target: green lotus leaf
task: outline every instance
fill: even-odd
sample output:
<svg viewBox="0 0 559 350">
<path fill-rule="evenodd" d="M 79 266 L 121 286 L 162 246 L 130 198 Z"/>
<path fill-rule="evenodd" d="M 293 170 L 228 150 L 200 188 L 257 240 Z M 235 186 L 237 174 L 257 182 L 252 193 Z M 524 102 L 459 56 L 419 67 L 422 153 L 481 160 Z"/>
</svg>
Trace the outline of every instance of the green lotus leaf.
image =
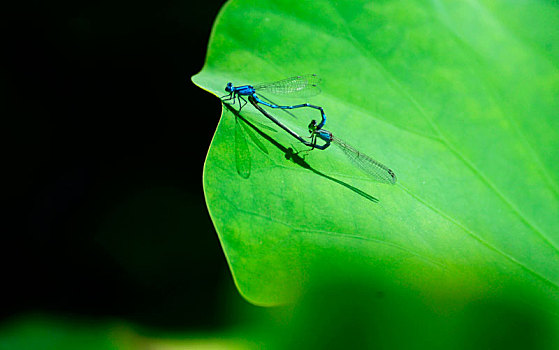
<svg viewBox="0 0 559 350">
<path fill-rule="evenodd" d="M 206 158 L 203 180 L 206 202 L 239 291 L 252 303 L 270 305 L 290 301 L 306 283 L 310 266 L 334 266 L 357 263 L 424 286 L 441 279 L 452 279 L 464 290 L 512 279 L 544 293 L 556 301 L 559 294 L 559 24 L 559 3 L 552 1 L 371 1 L 353 0 L 298 2 L 292 1 L 232 0 L 225 5 L 214 24 L 204 69 L 193 78 L 194 83 L 219 97 L 225 94 L 225 83 L 240 85 L 271 81 L 312 72 L 322 77 L 320 95 L 305 97 L 266 96 L 281 104 L 311 103 L 325 108 L 327 119 L 325 129 L 394 171 L 399 181 L 394 185 L 378 182 L 355 165 L 339 147 L 311 151 L 248 104 L 239 112 L 239 105 L 226 105 Z M 319 118 L 317 111 L 307 108 L 293 109 L 293 115 L 265 107 L 266 111 L 306 138 L 310 120 Z"/>
</svg>

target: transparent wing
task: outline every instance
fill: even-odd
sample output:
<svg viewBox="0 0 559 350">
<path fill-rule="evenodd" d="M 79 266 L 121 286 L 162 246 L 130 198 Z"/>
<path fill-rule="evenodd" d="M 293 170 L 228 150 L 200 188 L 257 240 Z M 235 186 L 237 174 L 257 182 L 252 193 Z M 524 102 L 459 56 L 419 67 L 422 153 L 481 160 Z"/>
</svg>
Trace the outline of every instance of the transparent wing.
<svg viewBox="0 0 559 350">
<path fill-rule="evenodd" d="M 345 142 L 336 137 L 333 137 L 332 142 L 342 149 L 346 156 L 359 168 L 380 182 L 393 184 L 396 183 L 396 177 L 393 171 L 381 163 L 360 152 Z"/>
<path fill-rule="evenodd" d="M 321 79 L 315 74 L 307 74 L 293 77 L 274 82 L 258 84 L 253 86 L 257 92 L 263 92 L 273 94 L 286 94 L 300 96 L 305 96 L 307 97 L 316 95 L 321 92 L 319 86 Z"/>
</svg>

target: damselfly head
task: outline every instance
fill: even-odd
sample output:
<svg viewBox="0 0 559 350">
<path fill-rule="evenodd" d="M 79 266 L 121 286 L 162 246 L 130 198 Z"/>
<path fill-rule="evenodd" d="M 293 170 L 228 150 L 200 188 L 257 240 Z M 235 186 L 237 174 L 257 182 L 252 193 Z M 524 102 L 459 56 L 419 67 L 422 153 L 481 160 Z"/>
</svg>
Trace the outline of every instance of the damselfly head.
<svg viewBox="0 0 559 350">
<path fill-rule="evenodd" d="M 225 91 L 228 92 L 232 92 L 233 90 L 233 84 L 230 82 L 226 84 Z"/>
<path fill-rule="evenodd" d="M 317 127 L 317 123 L 316 120 L 312 120 L 308 126 L 309 133 L 312 134 L 316 131 Z"/>
</svg>

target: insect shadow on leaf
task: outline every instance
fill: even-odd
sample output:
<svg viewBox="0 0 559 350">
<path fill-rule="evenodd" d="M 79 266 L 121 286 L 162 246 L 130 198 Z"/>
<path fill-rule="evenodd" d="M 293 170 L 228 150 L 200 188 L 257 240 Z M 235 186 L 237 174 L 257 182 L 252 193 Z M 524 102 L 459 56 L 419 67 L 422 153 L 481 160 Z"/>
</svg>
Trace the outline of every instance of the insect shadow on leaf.
<svg viewBox="0 0 559 350">
<path fill-rule="evenodd" d="M 312 172 L 324 178 L 334 182 L 346 188 L 372 202 L 377 203 L 379 200 L 375 197 L 341 180 L 335 178 L 313 168 L 300 154 L 306 151 L 297 152 L 291 147 L 286 147 L 281 144 L 244 117 L 235 109 L 231 106 L 224 103 L 223 105 L 235 116 L 237 125 L 236 127 L 235 136 L 237 139 L 237 128 L 240 130 L 238 123 L 242 122 L 246 126 L 245 130 L 252 129 L 264 139 L 283 152 L 286 159 L 291 161 L 299 166 Z M 250 159 L 247 162 L 246 157 L 250 158 L 250 154 L 246 141 L 243 134 L 244 146 L 242 144 L 239 149 L 239 155 L 236 147 L 236 161 L 241 163 L 241 168 L 239 168 L 239 163 L 237 163 L 237 171 L 241 177 L 248 178 L 250 175 Z M 264 145 L 259 140 L 256 144 L 260 144 L 265 149 Z M 263 150 L 264 153 L 268 154 L 268 152 Z M 252 136 L 256 139 L 256 134 Z M 248 166 L 248 171 L 245 167 Z"/>
</svg>

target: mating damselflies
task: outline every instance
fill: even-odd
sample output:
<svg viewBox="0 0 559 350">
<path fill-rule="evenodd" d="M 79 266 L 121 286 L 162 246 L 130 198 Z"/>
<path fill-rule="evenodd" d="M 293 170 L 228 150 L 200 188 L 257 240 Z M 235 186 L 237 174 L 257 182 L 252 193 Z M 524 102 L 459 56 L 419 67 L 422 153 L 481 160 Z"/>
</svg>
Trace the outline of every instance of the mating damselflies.
<svg viewBox="0 0 559 350">
<path fill-rule="evenodd" d="M 254 107 L 269 119 L 299 141 L 312 149 L 316 148 L 324 151 L 332 143 L 339 147 L 350 161 L 359 168 L 377 181 L 392 184 L 396 184 L 396 176 L 393 171 L 386 166 L 363 153 L 357 150 L 346 142 L 339 138 L 334 136 L 330 131 L 320 128 L 316 121 L 312 120 L 308 127 L 311 135 L 311 142 L 306 140 L 274 117 L 261 107 L 253 96 L 249 96 L 248 99 Z M 317 139 L 324 141 L 324 144 L 317 144 Z"/>
<path fill-rule="evenodd" d="M 292 94 L 290 95 L 305 93 L 309 94 L 318 93 L 320 90 L 318 86 L 320 79 L 316 74 L 307 74 L 293 77 L 274 82 L 251 85 L 234 86 L 231 82 L 227 83 L 225 90 L 228 94 L 221 97 L 224 102 L 232 100 L 233 105 L 238 101 L 239 107 L 239 111 L 245 106 L 247 102 L 242 96 L 253 97 L 256 102 L 269 107 L 287 110 L 306 107 L 313 108 L 319 110 L 321 114 L 321 121 L 318 125 L 319 129 L 326 123 L 326 117 L 323 108 L 318 106 L 307 103 L 294 105 L 278 105 L 262 95 L 262 92 L 276 94 Z"/>
</svg>

